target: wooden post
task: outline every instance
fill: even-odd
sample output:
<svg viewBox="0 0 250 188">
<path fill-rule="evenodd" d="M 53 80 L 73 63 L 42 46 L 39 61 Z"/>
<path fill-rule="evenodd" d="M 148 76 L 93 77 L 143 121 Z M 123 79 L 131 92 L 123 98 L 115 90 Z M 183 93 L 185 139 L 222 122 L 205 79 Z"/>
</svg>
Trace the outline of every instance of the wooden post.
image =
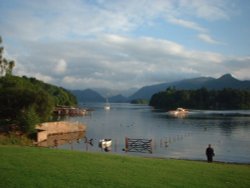
<svg viewBox="0 0 250 188">
<path fill-rule="evenodd" d="M 85 142 L 86 150 L 87 152 L 88 150 L 88 142 Z"/>
<path fill-rule="evenodd" d="M 125 137 L 125 152 L 129 151 L 128 150 L 128 139 L 129 138 Z"/>
<path fill-rule="evenodd" d="M 154 141 L 152 138 L 152 141 L 153 147 L 152 147 L 155 151 L 157 147 L 157 143 L 155 138 Z"/>
<path fill-rule="evenodd" d="M 115 144 L 114 149 L 116 153 L 117 151 L 117 139 L 115 139 Z"/>
</svg>

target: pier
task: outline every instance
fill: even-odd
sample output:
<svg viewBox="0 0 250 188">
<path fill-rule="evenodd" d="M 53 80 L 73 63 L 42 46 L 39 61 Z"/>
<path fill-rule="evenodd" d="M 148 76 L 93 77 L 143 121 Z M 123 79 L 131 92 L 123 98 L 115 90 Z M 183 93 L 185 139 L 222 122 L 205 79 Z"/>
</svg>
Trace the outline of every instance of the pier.
<svg viewBox="0 0 250 188">
<path fill-rule="evenodd" d="M 54 109 L 53 113 L 56 115 L 61 116 L 81 116 L 86 115 L 90 113 L 90 110 L 86 109 L 82 109 L 77 107 L 63 106 L 58 106 Z"/>
</svg>

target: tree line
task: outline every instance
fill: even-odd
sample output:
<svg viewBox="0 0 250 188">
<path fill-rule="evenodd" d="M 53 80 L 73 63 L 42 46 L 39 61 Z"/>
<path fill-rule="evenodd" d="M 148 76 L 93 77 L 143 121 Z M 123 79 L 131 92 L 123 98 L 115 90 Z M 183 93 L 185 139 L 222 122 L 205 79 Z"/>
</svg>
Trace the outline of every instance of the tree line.
<svg viewBox="0 0 250 188">
<path fill-rule="evenodd" d="M 55 106 L 60 105 L 75 106 L 77 103 L 76 98 L 68 91 L 62 88 L 54 86 L 32 78 L 12 76 L 8 75 L 0 78 L 0 114 L 1 124 L 5 126 L 5 128 L 11 128 L 6 126 L 14 125 L 18 127 L 22 132 L 30 132 L 34 131 L 34 125 L 41 122 L 48 121 L 51 117 L 51 115 Z"/>
<path fill-rule="evenodd" d="M 45 83 L 34 78 L 29 78 L 25 76 L 21 77 L 15 76 L 12 75 L 12 70 L 16 62 L 7 60 L 3 56 L 3 47 L 0 47 L 0 114 L 0 131 L 5 131 L 16 129 L 23 132 L 28 133 L 32 133 L 36 124 L 41 122 L 48 121 L 51 117 L 54 107 L 58 105 L 75 106 L 77 105 L 77 101 L 74 95 L 68 91 L 63 88 L 59 87 L 49 84 Z M 1 42 L 1 36 L 0 38 L 0 44 Z"/>
<path fill-rule="evenodd" d="M 174 109 L 181 107 L 193 109 L 209 109 L 224 110 L 245 109 L 250 109 L 250 90 L 241 90 L 237 89 L 225 88 L 221 90 L 209 90 L 205 88 L 201 88 L 196 90 L 179 90 L 170 87 L 164 91 L 157 93 L 152 96 L 150 100 L 149 105 L 159 109 L 163 109 L 167 110 Z"/>
</svg>

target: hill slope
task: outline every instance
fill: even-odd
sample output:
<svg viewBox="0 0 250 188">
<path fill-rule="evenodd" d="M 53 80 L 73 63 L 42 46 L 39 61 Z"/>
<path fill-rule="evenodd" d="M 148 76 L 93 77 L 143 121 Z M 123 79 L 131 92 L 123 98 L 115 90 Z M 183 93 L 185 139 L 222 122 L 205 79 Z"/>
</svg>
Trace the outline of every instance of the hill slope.
<svg viewBox="0 0 250 188">
<path fill-rule="evenodd" d="M 93 90 L 89 89 L 85 89 L 87 90 L 71 90 L 71 93 L 75 95 L 77 99 L 77 100 L 79 103 L 94 102 L 104 102 L 105 100 L 105 98 L 103 97 L 98 93 Z"/>
<path fill-rule="evenodd" d="M 238 80 L 230 75 L 231 74 L 226 74 L 221 77 L 217 79 L 209 77 L 202 77 L 190 79 L 187 79 L 179 81 L 160 84 L 148 86 L 146 86 L 140 89 L 134 94 L 130 97 L 129 96 L 130 100 L 139 98 L 150 99 L 153 94 L 166 90 L 166 88 L 170 87 L 174 87 L 177 89 L 189 89 L 193 90 L 194 89 L 198 89 L 204 87 L 208 89 L 216 89 L 216 90 L 225 88 L 242 89 L 250 89 L 250 81 L 242 81 Z"/>
</svg>

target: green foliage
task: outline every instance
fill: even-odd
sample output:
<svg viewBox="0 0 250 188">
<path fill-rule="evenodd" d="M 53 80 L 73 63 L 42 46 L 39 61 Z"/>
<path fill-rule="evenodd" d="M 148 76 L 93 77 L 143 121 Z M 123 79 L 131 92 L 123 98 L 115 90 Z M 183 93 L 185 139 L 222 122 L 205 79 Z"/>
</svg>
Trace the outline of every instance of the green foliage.
<svg viewBox="0 0 250 188">
<path fill-rule="evenodd" d="M 25 132 L 30 134 L 35 132 L 35 125 L 39 123 L 40 121 L 39 117 L 35 110 L 34 106 L 32 106 L 27 109 L 24 110 L 26 111 L 21 112 L 20 118 L 19 123 L 20 121 L 20 127 L 22 132 Z"/>
<path fill-rule="evenodd" d="M 3 77 L 0 77 L 0 119 L 8 119 L 10 124 L 13 124 L 13 122 L 19 126 L 20 130 L 28 133 L 32 133 L 35 123 L 46 121 L 50 118 L 52 112 L 55 105 L 76 105 L 76 100 L 74 96 L 70 93 L 64 89 L 48 84 L 42 82 L 33 78 L 22 77 L 12 76 L 7 76 Z"/>
<path fill-rule="evenodd" d="M 8 122 L 10 125 L 14 123 L 18 126 L 21 131 L 28 133 L 32 133 L 34 130 L 34 125 L 39 122 L 48 120 L 55 105 L 68 105 L 73 106 L 77 104 L 76 98 L 72 94 L 66 90 L 62 88 L 57 87 L 32 78 L 12 76 L 12 71 L 15 65 L 15 61 L 10 61 L 4 58 L 3 55 L 4 48 L 0 46 L 0 109 L 0 118 L 1 122 Z M 0 123 L 0 131 L 5 130 L 9 130 L 10 126 L 7 129 L 5 124 Z M 2 39 L 0 35 L 0 44 L 2 43 Z"/>
<path fill-rule="evenodd" d="M 0 134 L 0 144 L 3 145 L 17 145 L 28 146 L 32 146 L 33 144 L 31 139 L 30 139 L 25 135 L 17 135 L 13 133 L 9 133 L 11 134 L 3 135 L 5 134 Z"/>
<path fill-rule="evenodd" d="M 30 82 L 33 86 L 35 88 L 40 88 L 47 92 L 47 93 L 53 97 L 54 103 L 55 105 L 59 105 L 74 106 L 77 104 L 77 101 L 75 96 L 65 89 L 61 87 L 59 87 L 49 84 L 45 83 L 34 78 L 28 78 L 25 76 L 21 77 L 28 82 Z"/>
<path fill-rule="evenodd" d="M 221 109 L 219 110 L 228 109 L 250 109 L 250 90 L 242 90 L 226 88 L 222 90 L 208 90 L 205 88 L 194 90 L 177 90 L 174 88 L 168 88 L 166 91 L 157 93 L 153 95 L 151 99 L 149 104 L 157 108 L 164 109 L 174 109 L 179 107 L 199 109 Z"/>
<path fill-rule="evenodd" d="M 120 187 L 150 188 L 154 187 L 161 188 L 181 187 L 214 188 L 220 187 L 221 188 L 244 188 L 250 186 L 250 174 L 249 165 L 243 165 L 216 163 L 209 163 L 205 162 L 161 159 L 155 159 L 114 155 L 110 154 L 108 155 L 87 152 L 81 152 L 30 147 L 0 146 L 0 168 L 3 173 L 0 173 L 0 187 L 44 187 L 48 188 L 53 187 L 83 187 L 122 188 Z"/>
<path fill-rule="evenodd" d="M 135 99 L 130 102 L 133 104 L 148 104 L 149 102 L 149 100 L 145 99 Z"/>
<path fill-rule="evenodd" d="M 0 46 L 0 76 L 11 75 L 12 75 L 12 71 L 15 65 L 15 62 L 12 60 L 7 60 L 7 59 L 3 57 L 4 47 L 2 46 Z M 0 35 L 0 44 L 2 43 L 2 39 Z"/>
</svg>

